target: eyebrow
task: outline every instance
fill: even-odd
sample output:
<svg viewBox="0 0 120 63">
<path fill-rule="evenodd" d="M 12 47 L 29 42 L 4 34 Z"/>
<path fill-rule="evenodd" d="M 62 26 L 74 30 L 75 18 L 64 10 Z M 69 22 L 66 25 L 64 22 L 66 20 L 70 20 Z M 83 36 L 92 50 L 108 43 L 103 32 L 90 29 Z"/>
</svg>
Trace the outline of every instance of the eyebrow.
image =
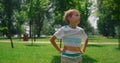
<svg viewBox="0 0 120 63">
<path fill-rule="evenodd" d="M 79 14 L 72 14 L 75 15 L 81 15 Z"/>
</svg>

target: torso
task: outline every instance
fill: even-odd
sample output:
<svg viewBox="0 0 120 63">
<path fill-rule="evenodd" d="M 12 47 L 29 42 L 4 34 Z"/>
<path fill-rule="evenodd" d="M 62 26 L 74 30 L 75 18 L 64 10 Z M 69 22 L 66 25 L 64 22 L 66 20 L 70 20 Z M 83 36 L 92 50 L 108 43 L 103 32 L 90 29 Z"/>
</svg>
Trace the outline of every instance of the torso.
<svg viewBox="0 0 120 63">
<path fill-rule="evenodd" d="M 63 37 L 64 49 L 65 50 L 76 52 L 79 52 L 80 50 L 80 46 L 82 41 L 80 35 L 81 37 L 80 33 L 81 35 L 81 28 L 78 27 L 74 29 L 70 28 L 69 26 L 65 26 L 64 30 L 63 28 L 65 36 Z"/>
<path fill-rule="evenodd" d="M 76 52 L 80 52 L 80 47 L 76 47 L 70 46 L 64 46 L 64 50 L 66 50 Z"/>
<path fill-rule="evenodd" d="M 82 41 L 81 37 L 82 29 L 83 28 L 77 27 L 74 29 L 73 29 L 68 26 L 64 26 L 63 29 L 64 33 L 64 37 L 62 38 L 64 45 L 64 53 L 63 51 L 62 56 L 72 57 L 76 57 L 80 56 L 81 52 L 80 54 L 80 46 Z"/>
</svg>

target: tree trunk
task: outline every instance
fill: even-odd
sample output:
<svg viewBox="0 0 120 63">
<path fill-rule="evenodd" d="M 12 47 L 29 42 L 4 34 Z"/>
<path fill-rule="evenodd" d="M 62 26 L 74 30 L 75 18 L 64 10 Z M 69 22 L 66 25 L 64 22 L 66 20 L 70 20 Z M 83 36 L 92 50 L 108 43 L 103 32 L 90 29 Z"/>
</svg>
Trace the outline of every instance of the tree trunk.
<svg viewBox="0 0 120 63">
<path fill-rule="evenodd" d="M 119 34 L 118 39 L 119 45 L 118 46 L 120 50 L 120 36 Z"/>
<path fill-rule="evenodd" d="M 30 35 L 30 39 L 32 36 L 32 20 L 30 20 L 30 24 L 29 25 L 30 29 L 29 33 Z"/>
<path fill-rule="evenodd" d="M 11 47 L 14 48 L 13 42 L 11 37 L 9 38 L 11 43 Z"/>
<path fill-rule="evenodd" d="M 13 49 L 14 47 L 12 39 L 11 34 L 8 30 L 7 32 L 7 36 L 9 40 L 10 38 L 11 46 Z"/>
<path fill-rule="evenodd" d="M 40 20 L 40 24 L 38 29 L 37 32 L 38 37 L 40 37 L 41 34 L 40 33 L 42 29 L 43 25 L 44 18 L 41 18 Z"/>
<path fill-rule="evenodd" d="M 118 25 L 118 47 L 120 50 L 120 25 Z"/>
</svg>

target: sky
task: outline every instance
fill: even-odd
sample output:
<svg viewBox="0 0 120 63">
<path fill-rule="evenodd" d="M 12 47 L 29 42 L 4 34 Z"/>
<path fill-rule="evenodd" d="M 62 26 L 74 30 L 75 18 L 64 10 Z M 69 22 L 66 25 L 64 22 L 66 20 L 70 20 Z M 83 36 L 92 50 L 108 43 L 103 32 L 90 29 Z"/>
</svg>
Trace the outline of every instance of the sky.
<svg viewBox="0 0 120 63">
<path fill-rule="evenodd" d="M 97 0 L 90 0 L 94 3 L 93 4 L 90 8 L 91 12 L 91 14 L 88 19 L 90 23 L 94 28 L 95 29 L 97 29 L 97 20 L 99 20 L 99 19 L 96 14 L 96 13 L 98 9 L 96 5 L 97 5 Z"/>
</svg>

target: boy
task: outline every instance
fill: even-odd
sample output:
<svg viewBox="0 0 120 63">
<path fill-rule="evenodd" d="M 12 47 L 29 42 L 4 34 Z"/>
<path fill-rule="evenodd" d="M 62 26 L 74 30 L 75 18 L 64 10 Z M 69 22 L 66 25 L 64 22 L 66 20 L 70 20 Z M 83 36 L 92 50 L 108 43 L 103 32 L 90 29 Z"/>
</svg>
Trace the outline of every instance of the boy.
<svg viewBox="0 0 120 63">
<path fill-rule="evenodd" d="M 88 43 L 88 41 L 87 36 L 82 28 L 77 26 L 80 22 L 80 15 L 79 11 L 78 11 L 75 9 L 71 9 L 67 11 L 66 11 L 64 15 L 65 22 L 66 20 L 68 24 L 68 25 L 62 27 L 56 32 L 55 33 L 51 38 L 50 41 L 55 48 L 61 53 L 61 63 L 81 63 L 82 58 L 81 53 L 82 55 L 85 51 L 86 47 Z M 60 49 L 56 43 L 55 41 L 57 38 L 60 39 L 64 40 L 63 41 L 64 46 L 63 49 Z M 85 41 L 81 50 L 80 46 L 82 41 L 82 40 L 86 40 Z"/>
</svg>

